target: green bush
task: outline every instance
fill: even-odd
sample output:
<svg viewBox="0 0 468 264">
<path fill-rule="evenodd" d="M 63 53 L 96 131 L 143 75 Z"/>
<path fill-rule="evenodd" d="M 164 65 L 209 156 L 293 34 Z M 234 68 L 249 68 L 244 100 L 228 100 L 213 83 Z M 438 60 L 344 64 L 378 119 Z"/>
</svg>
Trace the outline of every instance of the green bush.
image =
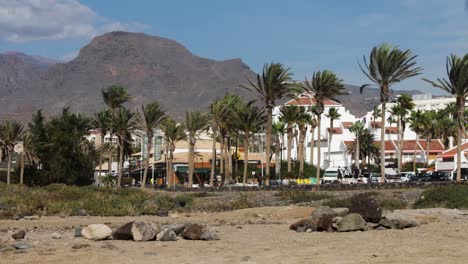
<svg viewBox="0 0 468 264">
<path fill-rule="evenodd" d="M 446 186 L 434 188 L 423 191 L 420 197 L 416 202 L 414 206 L 416 208 L 430 208 L 434 207 L 453 208 L 457 208 L 464 209 L 468 208 L 468 185 L 460 185 L 458 186 Z"/>
<path fill-rule="evenodd" d="M 382 208 L 387 210 L 391 210 L 404 209 L 408 208 L 408 204 L 406 201 L 394 199 L 381 199 L 383 200 L 378 200 L 378 205 Z"/>
<path fill-rule="evenodd" d="M 288 202 L 295 203 L 299 203 L 316 201 L 325 199 L 330 197 L 331 196 L 324 193 L 323 193 L 311 191 L 282 191 L 277 195 L 283 200 L 290 201 Z"/>
</svg>

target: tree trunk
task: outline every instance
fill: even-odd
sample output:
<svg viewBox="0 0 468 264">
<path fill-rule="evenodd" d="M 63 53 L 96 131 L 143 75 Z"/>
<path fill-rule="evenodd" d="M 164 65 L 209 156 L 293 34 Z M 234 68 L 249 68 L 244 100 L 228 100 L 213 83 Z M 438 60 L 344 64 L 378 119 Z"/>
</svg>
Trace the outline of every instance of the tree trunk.
<svg viewBox="0 0 468 264">
<path fill-rule="evenodd" d="M 119 166 L 118 171 L 118 179 L 117 188 L 121 188 L 121 183 L 123 172 L 123 168 L 124 150 L 124 140 L 120 140 L 119 152 L 119 156 L 118 161 L 119 159 L 118 166 Z"/>
<path fill-rule="evenodd" d="M 303 126 L 300 130 L 299 141 L 298 147 L 299 147 L 299 174 L 303 179 L 304 173 L 305 153 L 304 145 L 306 133 L 307 133 L 307 127 Z"/>
<path fill-rule="evenodd" d="M 427 165 L 429 165 L 430 151 L 430 137 L 428 133 L 426 140 L 426 148 L 427 152 L 426 161 Z"/>
<path fill-rule="evenodd" d="M 230 136 L 226 139 L 228 139 L 226 146 L 227 148 L 227 152 L 226 150 L 227 156 L 227 179 L 230 181 L 228 182 L 233 182 L 232 165 L 232 161 L 231 144 L 231 138 Z"/>
<path fill-rule="evenodd" d="M 146 186 L 147 175 L 148 173 L 149 168 L 149 164 L 151 148 L 152 136 L 148 136 L 147 134 L 147 139 L 146 150 L 147 156 L 145 160 L 145 167 L 143 175 L 143 180 L 141 188 L 145 188 Z"/>
<path fill-rule="evenodd" d="M 330 167 L 331 159 L 330 157 L 331 153 L 331 144 L 333 133 L 333 119 L 330 119 L 330 127 L 328 143 L 328 152 L 327 156 L 328 160 L 328 167 Z"/>
<path fill-rule="evenodd" d="M 360 146 L 359 135 L 359 131 L 356 131 L 356 141 L 355 158 L 355 165 L 358 170 L 360 167 L 359 161 L 360 153 Z"/>
<path fill-rule="evenodd" d="M 397 159 L 398 173 L 402 172 L 401 171 L 402 161 L 402 149 L 403 143 L 402 145 L 401 130 L 401 120 L 400 116 L 398 116 L 397 125 L 397 134 L 398 146 Z"/>
<path fill-rule="evenodd" d="M 216 132 L 213 128 L 213 134 L 212 151 L 212 156 L 211 169 L 209 185 L 211 187 L 215 186 L 214 185 L 214 179 L 216 167 Z"/>
<path fill-rule="evenodd" d="M 221 142 L 220 143 L 220 172 L 224 180 L 225 168 L 225 137 L 222 135 L 220 135 Z"/>
<path fill-rule="evenodd" d="M 279 136 L 281 135 L 275 135 L 275 171 L 276 177 L 279 177 L 281 168 L 281 162 L 280 158 L 281 144 Z"/>
<path fill-rule="evenodd" d="M 8 158 L 7 175 L 7 184 L 9 185 L 11 182 L 11 172 L 12 156 L 14 151 L 13 151 L 9 149 L 8 152 Z"/>
<path fill-rule="evenodd" d="M 270 184 L 270 162 L 269 158 L 271 155 L 271 147 L 272 127 L 272 107 L 268 106 L 267 109 L 266 139 L 266 160 L 265 177 L 264 182 L 265 186 L 269 186 Z"/>
<path fill-rule="evenodd" d="M 287 150 L 287 170 L 288 176 L 291 176 L 292 166 L 292 161 L 291 163 L 292 157 L 291 158 L 292 152 L 292 144 L 293 140 L 292 136 L 292 125 L 290 124 L 288 124 L 287 133 L 287 139 L 288 143 Z"/>
<path fill-rule="evenodd" d="M 381 173 L 381 181 L 382 183 L 385 182 L 385 126 L 386 118 L 385 120 L 386 112 L 386 102 L 382 102 L 382 113 L 381 118 L 382 122 L 381 135 L 381 150 L 380 148 L 381 154 L 380 152 L 381 158 L 381 169 L 380 167 Z"/>
<path fill-rule="evenodd" d="M 318 115 L 317 118 L 318 139 L 318 145 L 317 150 L 318 148 L 317 154 L 317 158 L 318 158 L 316 174 L 317 182 L 317 186 L 320 185 L 320 176 L 321 152 L 321 115 Z"/>
<path fill-rule="evenodd" d="M 188 168 L 188 188 L 191 188 L 193 184 L 193 180 L 194 164 L 194 154 L 195 138 L 191 136 L 190 136 L 189 140 L 189 144 L 188 163 L 189 161 Z"/>
<path fill-rule="evenodd" d="M 99 154 L 99 173 L 97 178 L 97 182 L 99 186 L 101 182 L 102 166 L 104 145 L 104 136 L 101 135 L 101 150 Z"/>
<path fill-rule="evenodd" d="M 20 184 L 23 185 L 24 183 L 24 177 L 25 161 L 25 157 L 24 153 L 21 153 L 20 168 Z"/>
<path fill-rule="evenodd" d="M 248 133 L 245 133 L 244 136 L 244 162 L 243 179 L 243 184 L 246 184 L 248 168 L 249 161 L 248 156 L 248 150 L 249 142 Z"/>
<path fill-rule="evenodd" d="M 313 166 L 314 156 L 315 139 L 315 133 L 314 135 L 315 129 L 313 128 L 311 128 L 311 133 L 310 150 L 310 165 Z"/>
<path fill-rule="evenodd" d="M 169 156 L 167 162 L 167 174 L 172 180 L 172 182 L 174 186 L 176 182 L 176 178 L 173 171 L 173 152 L 171 149 L 169 152 Z"/>
<path fill-rule="evenodd" d="M 416 154 L 417 146 L 419 142 L 418 141 L 418 135 L 416 132 L 416 140 L 414 148 L 413 159 L 413 173 L 414 171 L 416 176 Z"/>
<path fill-rule="evenodd" d="M 457 170 L 456 172 L 457 174 L 456 180 L 459 184 L 461 181 L 461 144 L 462 130 L 463 129 L 459 126 L 458 125 L 457 134 Z"/>
</svg>

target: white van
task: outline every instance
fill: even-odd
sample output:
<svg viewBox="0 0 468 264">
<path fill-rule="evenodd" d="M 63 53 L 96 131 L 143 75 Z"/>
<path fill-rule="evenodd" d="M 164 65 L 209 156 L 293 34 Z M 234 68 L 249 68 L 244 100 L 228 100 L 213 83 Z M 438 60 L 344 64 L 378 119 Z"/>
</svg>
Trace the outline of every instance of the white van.
<svg viewBox="0 0 468 264">
<path fill-rule="evenodd" d="M 322 178 L 321 182 L 322 184 L 333 183 L 337 183 L 338 181 L 338 168 L 336 167 L 331 167 L 327 169 L 326 170 Z"/>
</svg>

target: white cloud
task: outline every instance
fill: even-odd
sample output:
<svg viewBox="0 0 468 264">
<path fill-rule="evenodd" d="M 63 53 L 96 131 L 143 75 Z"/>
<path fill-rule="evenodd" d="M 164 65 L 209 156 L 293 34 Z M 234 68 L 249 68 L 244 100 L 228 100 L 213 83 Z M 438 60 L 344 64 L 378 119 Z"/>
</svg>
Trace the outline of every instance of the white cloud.
<svg viewBox="0 0 468 264">
<path fill-rule="evenodd" d="M 123 23 L 109 20 L 99 16 L 95 11 L 75 0 L 0 0 L 0 38 L 4 39 L 11 42 L 24 42 L 36 40 L 54 40 L 59 39 L 90 38 L 102 33 L 115 30 L 139 30 L 149 27 L 145 25 L 137 23 Z"/>
</svg>

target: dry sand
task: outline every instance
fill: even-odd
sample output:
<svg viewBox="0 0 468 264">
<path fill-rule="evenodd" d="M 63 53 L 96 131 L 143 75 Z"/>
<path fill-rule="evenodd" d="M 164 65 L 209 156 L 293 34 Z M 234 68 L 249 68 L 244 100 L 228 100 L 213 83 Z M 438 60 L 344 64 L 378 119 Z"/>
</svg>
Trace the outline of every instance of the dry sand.
<svg viewBox="0 0 468 264">
<path fill-rule="evenodd" d="M 29 229 L 25 240 L 33 245 L 32 249 L 21 251 L 10 249 L 0 252 L 0 263 L 10 264 L 75 263 L 209 263 L 393 263 L 468 263 L 468 211 L 438 209 L 420 210 L 405 210 L 404 213 L 413 215 L 421 223 L 426 223 L 419 227 L 403 230 L 392 230 L 340 233 L 297 233 L 288 229 L 290 224 L 309 215 L 313 208 L 292 207 L 271 207 L 248 209 L 229 212 L 204 214 L 198 213 L 189 215 L 181 214 L 168 217 L 46 217 L 36 220 L 0 221 L 0 239 L 5 244 L 12 244 L 11 235 L 15 230 Z M 137 219 L 149 219 L 162 224 L 191 222 L 213 225 L 219 232 L 221 241 L 195 241 L 179 240 L 175 242 L 159 242 L 105 241 L 95 242 L 73 237 L 73 227 L 93 223 L 106 223 L 114 228 L 122 224 Z M 51 238 L 53 232 L 63 233 L 63 239 L 55 240 Z"/>
</svg>

